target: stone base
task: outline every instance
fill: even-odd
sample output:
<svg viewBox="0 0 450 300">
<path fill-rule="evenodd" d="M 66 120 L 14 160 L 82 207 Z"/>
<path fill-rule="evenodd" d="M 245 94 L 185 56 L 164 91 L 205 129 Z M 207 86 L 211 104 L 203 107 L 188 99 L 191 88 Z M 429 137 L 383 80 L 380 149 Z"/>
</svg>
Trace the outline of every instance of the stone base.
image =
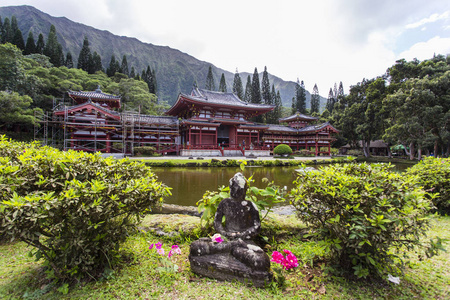
<svg viewBox="0 0 450 300">
<path fill-rule="evenodd" d="M 256 287 L 263 287 L 272 281 L 273 275 L 267 271 L 257 271 L 253 270 L 227 253 L 220 253 L 201 256 L 189 256 L 190 265 L 193 272 L 199 275 L 220 280 L 231 281 L 236 280 L 248 284 L 252 284 Z"/>
</svg>

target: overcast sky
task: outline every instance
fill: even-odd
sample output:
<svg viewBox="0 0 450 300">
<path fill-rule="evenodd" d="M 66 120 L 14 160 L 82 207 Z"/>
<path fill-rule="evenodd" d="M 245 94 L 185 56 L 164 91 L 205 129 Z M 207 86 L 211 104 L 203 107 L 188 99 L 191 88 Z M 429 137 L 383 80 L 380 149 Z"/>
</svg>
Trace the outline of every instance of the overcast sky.
<svg viewBox="0 0 450 300">
<path fill-rule="evenodd" d="M 225 1 L 203 0 L 46 0 L 1 0 L 1 6 L 28 4 L 56 17 L 64 16 L 74 21 L 119 35 L 135 37 L 144 42 L 175 48 L 228 71 L 253 72 L 255 67 L 261 72 L 267 65 L 268 72 L 289 81 L 303 80 L 307 90 L 312 91 L 313 85 L 317 84 L 321 95 L 327 98 L 329 89 L 341 80 L 347 93 L 350 85 L 356 84 L 364 78 L 373 78 L 382 74 L 400 58 L 425 60 L 436 54 L 450 54 L 450 0 L 332 0 L 312 1 L 288 0 L 229 0 Z"/>
</svg>

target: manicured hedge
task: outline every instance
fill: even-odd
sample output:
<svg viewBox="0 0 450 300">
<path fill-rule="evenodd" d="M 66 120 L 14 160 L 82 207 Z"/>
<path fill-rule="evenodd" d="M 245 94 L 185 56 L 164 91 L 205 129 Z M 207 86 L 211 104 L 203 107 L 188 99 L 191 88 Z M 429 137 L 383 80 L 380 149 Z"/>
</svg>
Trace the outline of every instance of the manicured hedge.
<svg viewBox="0 0 450 300">
<path fill-rule="evenodd" d="M 289 155 L 293 153 L 291 147 L 285 144 L 281 144 L 279 145 L 278 145 L 274 148 L 273 153 L 276 155 L 285 155 L 285 154 Z"/>
<path fill-rule="evenodd" d="M 34 254 L 38 258 L 43 258 L 51 274 L 61 279 L 89 276 L 97 277 L 107 268 L 112 268 L 120 245 L 134 229 L 141 215 L 161 204 L 164 198 L 170 193 L 168 188 L 162 184 L 144 163 L 110 158 L 104 159 L 98 154 L 90 154 L 72 151 L 62 152 L 49 147 L 40 147 L 35 143 L 29 144 L 10 141 L 3 136 L 0 141 L 0 233 L 12 240 L 21 240 L 34 247 Z"/>
</svg>

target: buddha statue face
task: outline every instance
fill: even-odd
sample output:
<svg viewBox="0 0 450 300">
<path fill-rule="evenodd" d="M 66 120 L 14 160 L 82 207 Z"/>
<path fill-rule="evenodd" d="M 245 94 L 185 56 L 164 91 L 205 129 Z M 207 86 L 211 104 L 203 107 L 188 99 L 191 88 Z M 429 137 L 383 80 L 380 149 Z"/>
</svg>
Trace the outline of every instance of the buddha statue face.
<svg viewBox="0 0 450 300">
<path fill-rule="evenodd" d="M 247 183 L 245 177 L 240 173 L 236 173 L 233 178 L 230 179 L 230 195 L 233 200 L 237 200 L 241 201 L 246 199 L 245 198 L 247 187 Z"/>
</svg>

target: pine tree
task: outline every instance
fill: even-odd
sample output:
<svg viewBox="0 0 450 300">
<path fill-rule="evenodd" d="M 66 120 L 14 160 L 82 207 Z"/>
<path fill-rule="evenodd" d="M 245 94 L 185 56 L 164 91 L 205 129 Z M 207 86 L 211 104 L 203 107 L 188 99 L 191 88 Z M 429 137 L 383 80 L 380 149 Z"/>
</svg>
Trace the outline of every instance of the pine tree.
<svg viewBox="0 0 450 300">
<path fill-rule="evenodd" d="M 242 81 L 237 69 L 234 76 L 233 87 L 233 92 L 239 99 L 244 100 L 244 91 Z"/>
<path fill-rule="evenodd" d="M 336 101 L 339 101 L 343 96 L 344 98 L 344 90 L 342 82 L 342 80 L 339 85 L 339 86 L 337 94 Z"/>
<path fill-rule="evenodd" d="M 25 44 L 24 42 L 22 33 L 20 29 L 17 29 L 15 32 L 12 43 L 17 46 L 17 47 L 23 51 L 25 48 Z"/>
<path fill-rule="evenodd" d="M 275 124 L 276 123 L 277 107 L 275 106 L 272 112 L 267 113 L 266 116 L 266 123 L 273 124 Z M 276 99 L 276 91 L 274 86 L 272 83 L 272 87 L 270 95 L 271 99 L 270 103 L 274 105 L 275 105 Z"/>
<path fill-rule="evenodd" d="M 136 76 L 135 70 L 133 65 L 131 68 L 131 69 L 129 77 L 131 78 L 135 78 Z"/>
<path fill-rule="evenodd" d="M 281 117 L 282 109 L 282 101 L 280 93 L 280 91 L 277 91 L 276 100 L 275 98 L 276 113 L 274 117 L 275 123 L 276 124 L 278 124 Z"/>
<path fill-rule="evenodd" d="M 313 92 L 311 96 L 311 108 L 310 110 L 311 114 L 315 114 L 313 113 L 319 114 L 320 108 L 320 98 L 319 91 L 316 83 L 313 88 Z"/>
<path fill-rule="evenodd" d="M 34 37 L 31 31 L 30 30 L 28 36 L 24 51 L 24 54 L 27 55 L 34 53 L 36 53 L 36 45 L 34 39 Z"/>
<path fill-rule="evenodd" d="M 15 15 L 12 15 L 11 20 L 11 31 L 14 37 L 15 32 L 18 30 L 19 30 L 17 19 Z"/>
<path fill-rule="evenodd" d="M 251 96 L 252 90 L 251 77 L 252 76 L 248 75 L 247 80 L 245 91 L 244 98 L 243 100 L 246 102 L 251 102 Z"/>
<path fill-rule="evenodd" d="M 291 109 L 291 113 L 294 114 L 297 112 L 296 103 L 296 97 L 293 97 L 292 100 Z M 297 84 L 296 86 L 296 91 L 297 89 Z"/>
<path fill-rule="evenodd" d="M 98 71 L 103 71 L 103 69 L 101 57 L 95 50 L 92 55 L 89 56 L 89 73 L 92 74 L 96 73 Z"/>
<path fill-rule="evenodd" d="M 43 54 L 45 46 L 44 38 L 41 32 L 38 37 L 38 40 L 36 44 L 36 52 L 34 53 Z"/>
<path fill-rule="evenodd" d="M 326 109 L 331 114 L 333 111 L 334 106 L 335 102 L 334 95 L 332 88 L 330 88 L 327 100 Z"/>
<path fill-rule="evenodd" d="M 299 82 L 299 79 L 297 79 L 296 86 L 295 85 L 296 90 L 295 101 L 295 108 L 295 112 L 292 113 L 294 113 L 297 111 L 304 114 L 305 112 L 306 114 L 306 92 L 303 81 Z"/>
<path fill-rule="evenodd" d="M 71 51 L 67 52 L 65 62 L 65 66 L 70 69 L 71 68 L 73 68 L 73 60 L 71 52 L 69 52 Z"/>
<path fill-rule="evenodd" d="M 3 35 L 4 35 L 4 31 L 2 18 L 0 15 L 0 43 L 1 43 Z"/>
<path fill-rule="evenodd" d="M 111 57 L 111 59 L 108 67 L 106 71 L 107 76 L 110 77 L 114 76 L 117 71 L 118 73 L 119 68 L 118 63 L 115 58 L 115 57 L 114 53 Z"/>
<path fill-rule="evenodd" d="M 259 77 L 258 72 L 256 66 L 254 72 L 252 79 L 251 102 L 252 103 L 257 104 L 261 104 L 261 91 Z M 254 119 L 255 122 L 262 122 L 263 120 L 262 114 L 258 116 L 257 115 Z"/>
<path fill-rule="evenodd" d="M 152 89 L 150 91 L 151 93 L 156 94 L 157 92 L 157 81 L 156 72 L 154 68 L 152 71 Z"/>
<path fill-rule="evenodd" d="M 121 66 L 121 73 L 125 74 L 125 75 L 129 76 L 129 68 L 127 60 L 126 55 L 123 55 Z"/>
<path fill-rule="evenodd" d="M 2 40 L 1 39 L 2 44 L 6 43 L 10 43 L 12 42 L 13 34 L 11 27 L 11 24 L 9 18 L 6 17 L 3 23 L 3 27 Z"/>
<path fill-rule="evenodd" d="M 208 73 L 206 79 L 205 88 L 206 90 L 215 91 L 215 83 L 212 71 L 212 68 L 210 64 L 208 71 Z"/>
<path fill-rule="evenodd" d="M 85 35 L 82 47 L 79 54 L 77 68 L 85 71 L 92 74 L 90 71 L 91 71 L 90 60 L 92 59 L 89 44 L 88 37 L 86 36 Z"/>
<path fill-rule="evenodd" d="M 219 85 L 219 90 L 217 91 L 222 92 L 226 93 L 227 91 L 227 87 L 225 78 L 224 73 L 222 73 Z"/>
<path fill-rule="evenodd" d="M 261 87 L 261 94 L 264 104 L 269 105 L 273 104 L 271 97 L 270 84 L 267 69 L 265 66 L 262 78 Z"/>
<path fill-rule="evenodd" d="M 62 65 L 64 58 L 62 51 L 62 47 L 59 43 L 57 39 L 56 29 L 54 25 L 52 24 L 50 28 L 50 31 L 44 49 L 43 54 L 49 57 L 50 58 L 50 62 L 56 67 L 58 67 Z"/>
</svg>

